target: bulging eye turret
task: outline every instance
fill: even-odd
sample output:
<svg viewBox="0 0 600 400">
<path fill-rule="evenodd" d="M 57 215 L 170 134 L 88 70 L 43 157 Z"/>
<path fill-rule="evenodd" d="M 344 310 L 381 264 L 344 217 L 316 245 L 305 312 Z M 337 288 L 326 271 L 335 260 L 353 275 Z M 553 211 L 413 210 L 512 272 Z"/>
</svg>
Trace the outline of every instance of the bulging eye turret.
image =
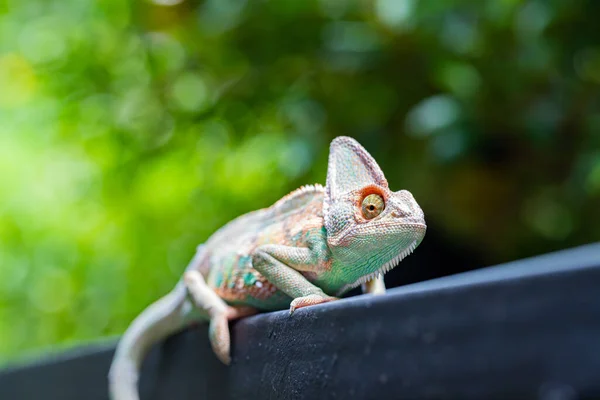
<svg viewBox="0 0 600 400">
<path fill-rule="evenodd" d="M 385 208 L 385 204 L 384 200 L 381 195 L 375 194 L 370 194 L 363 199 L 361 207 L 363 216 L 367 219 L 372 219 L 376 217 L 381 214 Z"/>
</svg>

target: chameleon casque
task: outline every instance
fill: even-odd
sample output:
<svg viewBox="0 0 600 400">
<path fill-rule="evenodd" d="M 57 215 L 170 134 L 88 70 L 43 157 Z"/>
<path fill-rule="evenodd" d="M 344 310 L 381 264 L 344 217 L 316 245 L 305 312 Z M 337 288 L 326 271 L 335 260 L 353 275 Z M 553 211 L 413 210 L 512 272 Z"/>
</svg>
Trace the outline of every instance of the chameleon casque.
<svg viewBox="0 0 600 400">
<path fill-rule="evenodd" d="M 353 288 L 363 284 L 363 290 L 375 294 L 386 292 L 382 275 L 395 266 L 418 246 L 426 232 L 424 214 L 409 191 L 391 191 L 381 169 L 367 151 L 351 137 L 339 137 L 331 141 L 326 186 L 312 185 L 302 187 L 285 196 L 270 207 L 240 216 L 219 229 L 204 244 L 199 246 L 182 279 L 171 292 L 151 305 L 134 320 L 119 342 L 109 373 L 109 387 L 112 400 L 137 400 L 138 371 L 144 355 L 152 344 L 198 320 L 208 320 L 211 345 L 218 358 L 226 364 L 230 362 L 230 339 L 228 321 L 263 311 L 289 308 L 291 315 L 295 309 L 331 301 Z"/>
</svg>

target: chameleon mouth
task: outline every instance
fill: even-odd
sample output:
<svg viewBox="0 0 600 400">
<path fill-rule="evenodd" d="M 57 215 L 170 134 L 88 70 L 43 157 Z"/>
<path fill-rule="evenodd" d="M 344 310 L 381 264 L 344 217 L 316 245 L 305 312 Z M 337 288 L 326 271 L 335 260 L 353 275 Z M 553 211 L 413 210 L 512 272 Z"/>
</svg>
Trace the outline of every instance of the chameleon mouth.
<svg viewBox="0 0 600 400">
<path fill-rule="evenodd" d="M 352 289 L 377 277 L 381 276 L 398 265 L 401 261 L 409 255 L 416 249 L 417 245 L 417 240 L 414 240 L 408 247 L 396 256 L 389 261 L 384 264 L 378 269 L 371 273 L 361 277 L 355 282 L 350 284 L 345 285 L 338 293 L 338 296 L 348 290 Z"/>
</svg>

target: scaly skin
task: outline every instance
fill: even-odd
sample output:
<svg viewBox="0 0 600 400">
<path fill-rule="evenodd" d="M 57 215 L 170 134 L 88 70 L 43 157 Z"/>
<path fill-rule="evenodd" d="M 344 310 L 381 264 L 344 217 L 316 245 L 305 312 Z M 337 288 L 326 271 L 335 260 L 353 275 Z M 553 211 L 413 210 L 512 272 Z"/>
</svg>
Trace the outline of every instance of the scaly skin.
<svg viewBox="0 0 600 400">
<path fill-rule="evenodd" d="M 153 342 L 188 325 L 192 320 L 209 319 L 209 337 L 215 354 L 225 363 L 230 363 L 230 341 L 228 321 L 265 310 L 289 309 L 292 314 L 295 309 L 330 301 L 361 284 L 366 292 L 378 294 L 386 291 L 381 275 L 396 265 L 422 241 L 426 230 L 423 212 L 409 191 L 392 192 L 379 166 L 360 144 L 348 137 L 338 137 L 331 143 L 326 188 L 319 185 L 302 187 L 281 199 L 271 207 L 246 214 L 232 221 L 213 234 L 200 248 L 184 274 L 183 279 L 171 293 L 152 305 L 139 316 L 127 330 L 118 346 L 109 375 L 111 399 L 116 400 L 137 400 L 138 371 L 143 355 Z"/>
</svg>

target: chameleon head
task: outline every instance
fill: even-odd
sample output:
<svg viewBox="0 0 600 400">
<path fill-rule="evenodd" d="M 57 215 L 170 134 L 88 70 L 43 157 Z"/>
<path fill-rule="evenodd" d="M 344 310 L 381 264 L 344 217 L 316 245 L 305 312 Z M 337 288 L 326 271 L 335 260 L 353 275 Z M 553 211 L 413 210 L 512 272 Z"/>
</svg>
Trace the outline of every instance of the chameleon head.
<svg viewBox="0 0 600 400">
<path fill-rule="evenodd" d="M 359 143 L 349 137 L 338 137 L 332 142 L 330 151 L 324 207 L 324 214 L 328 245 L 334 256 L 334 261 L 329 272 L 338 295 L 391 269 L 418 246 L 424 237 L 426 228 L 423 212 L 410 192 L 403 190 L 394 192 L 389 189 L 387 181 L 377 163 Z"/>
</svg>

